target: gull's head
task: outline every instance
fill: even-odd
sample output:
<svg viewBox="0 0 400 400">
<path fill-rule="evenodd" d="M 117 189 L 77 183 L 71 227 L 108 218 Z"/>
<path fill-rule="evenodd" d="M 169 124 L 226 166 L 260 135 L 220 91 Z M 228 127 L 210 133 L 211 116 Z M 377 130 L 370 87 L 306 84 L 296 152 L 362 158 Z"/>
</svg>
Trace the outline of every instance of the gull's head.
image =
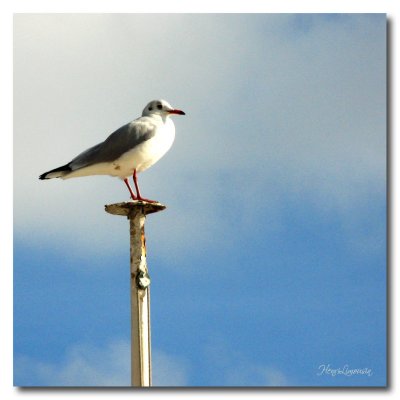
<svg viewBox="0 0 400 400">
<path fill-rule="evenodd" d="M 182 111 L 178 109 L 173 108 L 167 101 L 163 100 L 154 100 L 147 104 L 142 113 L 142 116 L 160 115 L 160 116 L 165 118 L 165 117 L 173 114 L 184 115 L 186 114 Z"/>
</svg>

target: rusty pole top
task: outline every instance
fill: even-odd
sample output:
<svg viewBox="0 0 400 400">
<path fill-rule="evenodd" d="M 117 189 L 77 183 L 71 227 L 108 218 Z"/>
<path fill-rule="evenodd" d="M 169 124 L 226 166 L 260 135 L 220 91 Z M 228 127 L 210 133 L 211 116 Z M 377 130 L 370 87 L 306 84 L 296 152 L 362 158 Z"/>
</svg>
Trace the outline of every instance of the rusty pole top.
<svg viewBox="0 0 400 400">
<path fill-rule="evenodd" d="M 153 203 L 146 202 L 142 201 L 131 201 L 105 205 L 105 211 L 111 214 L 116 215 L 127 216 L 129 220 L 131 216 L 139 211 L 141 211 L 145 215 L 163 210 L 167 207 L 159 202 Z"/>
</svg>

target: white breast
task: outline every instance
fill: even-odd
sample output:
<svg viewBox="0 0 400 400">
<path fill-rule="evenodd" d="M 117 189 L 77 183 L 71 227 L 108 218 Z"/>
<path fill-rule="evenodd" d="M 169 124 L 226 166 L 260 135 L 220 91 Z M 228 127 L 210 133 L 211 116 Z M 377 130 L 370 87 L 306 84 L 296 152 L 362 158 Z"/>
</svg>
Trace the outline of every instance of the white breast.
<svg viewBox="0 0 400 400">
<path fill-rule="evenodd" d="M 132 175 L 134 170 L 138 172 L 142 172 L 150 167 L 158 161 L 171 147 L 175 138 L 175 127 L 173 121 L 168 117 L 164 123 L 160 124 L 155 135 L 150 139 L 142 143 L 131 150 L 125 153 L 119 158 L 113 162 L 113 172 L 109 175 L 118 176 L 124 178 Z"/>
</svg>

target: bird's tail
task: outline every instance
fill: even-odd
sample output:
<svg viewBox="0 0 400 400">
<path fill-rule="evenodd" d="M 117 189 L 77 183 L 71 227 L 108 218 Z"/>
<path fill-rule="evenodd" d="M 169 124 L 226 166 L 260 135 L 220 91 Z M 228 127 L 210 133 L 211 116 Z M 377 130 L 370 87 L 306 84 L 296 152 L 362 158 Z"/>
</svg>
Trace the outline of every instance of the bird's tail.
<svg viewBox="0 0 400 400">
<path fill-rule="evenodd" d="M 58 178 L 62 177 L 66 175 L 72 171 L 70 166 L 71 165 L 67 164 L 66 165 L 59 167 L 44 173 L 39 176 L 39 179 L 43 180 L 46 179 Z"/>
</svg>

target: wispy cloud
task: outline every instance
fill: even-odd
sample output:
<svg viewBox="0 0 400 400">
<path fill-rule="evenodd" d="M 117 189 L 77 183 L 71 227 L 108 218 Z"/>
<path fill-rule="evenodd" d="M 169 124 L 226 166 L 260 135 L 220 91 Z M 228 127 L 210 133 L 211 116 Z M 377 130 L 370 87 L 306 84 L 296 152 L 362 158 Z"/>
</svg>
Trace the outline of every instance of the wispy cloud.
<svg viewBox="0 0 400 400">
<path fill-rule="evenodd" d="M 14 385 L 20 386 L 130 386 L 130 343 L 126 340 L 112 340 L 103 347 L 95 346 L 88 344 L 79 344 L 73 345 L 66 349 L 65 355 L 60 362 L 47 362 L 21 355 L 16 356 L 14 362 Z M 165 352 L 153 349 L 153 386 L 186 386 L 188 377 L 188 363 L 181 359 Z"/>
<path fill-rule="evenodd" d="M 72 345 L 66 350 L 64 359 L 59 362 L 46 362 L 28 357 L 24 356 L 15 356 L 14 384 L 18 386 L 28 386 L 32 384 L 38 386 L 129 386 L 130 382 L 130 347 L 128 342 L 123 340 L 117 340 L 110 343 L 103 348 L 85 344 Z"/>
<path fill-rule="evenodd" d="M 119 339 L 109 341 L 104 347 L 96 346 L 87 343 L 71 345 L 67 348 L 63 357 L 58 361 L 49 362 L 23 355 L 16 355 L 14 359 L 14 386 L 75 386 L 102 386 L 106 387 L 117 386 L 130 386 L 130 341 Z M 210 362 L 209 373 L 218 368 L 217 379 L 211 381 L 210 386 L 290 386 L 290 381 L 284 372 L 276 366 L 266 365 L 252 362 L 239 351 L 230 349 L 221 337 L 217 342 L 204 348 L 204 358 Z M 152 349 L 153 386 L 165 387 L 169 386 L 180 387 L 190 386 L 192 369 L 190 361 L 179 356 L 171 354 L 159 349 Z"/>
<path fill-rule="evenodd" d="M 188 361 L 180 357 L 169 354 L 161 350 L 152 350 L 152 361 L 153 377 L 152 381 L 153 386 L 186 386 L 189 384 L 190 366 Z"/>
<path fill-rule="evenodd" d="M 286 387 L 290 386 L 290 382 L 285 374 L 279 369 L 275 367 L 253 365 L 249 362 L 244 364 L 238 365 L 234 368 L 229 368 L 225 371 L 224 386 L 258 386 L 262 387 L 266 386 L 271 387 Z"/>
<path fill-rule="evenodd" d="M 282 368 L 273 363 L 260 363 L 254 360 L 253 354 L 247 354 L 243 353 L 243 349 L 232 348 L 221 334 L 215 333 L 204 347 L 204 356 L 205 360 L 212 368 L 217 378 L 213 380 L 213 385 L 218 386 L 279 386 L 290 386 L 294 384 Z"/>
</svg>

